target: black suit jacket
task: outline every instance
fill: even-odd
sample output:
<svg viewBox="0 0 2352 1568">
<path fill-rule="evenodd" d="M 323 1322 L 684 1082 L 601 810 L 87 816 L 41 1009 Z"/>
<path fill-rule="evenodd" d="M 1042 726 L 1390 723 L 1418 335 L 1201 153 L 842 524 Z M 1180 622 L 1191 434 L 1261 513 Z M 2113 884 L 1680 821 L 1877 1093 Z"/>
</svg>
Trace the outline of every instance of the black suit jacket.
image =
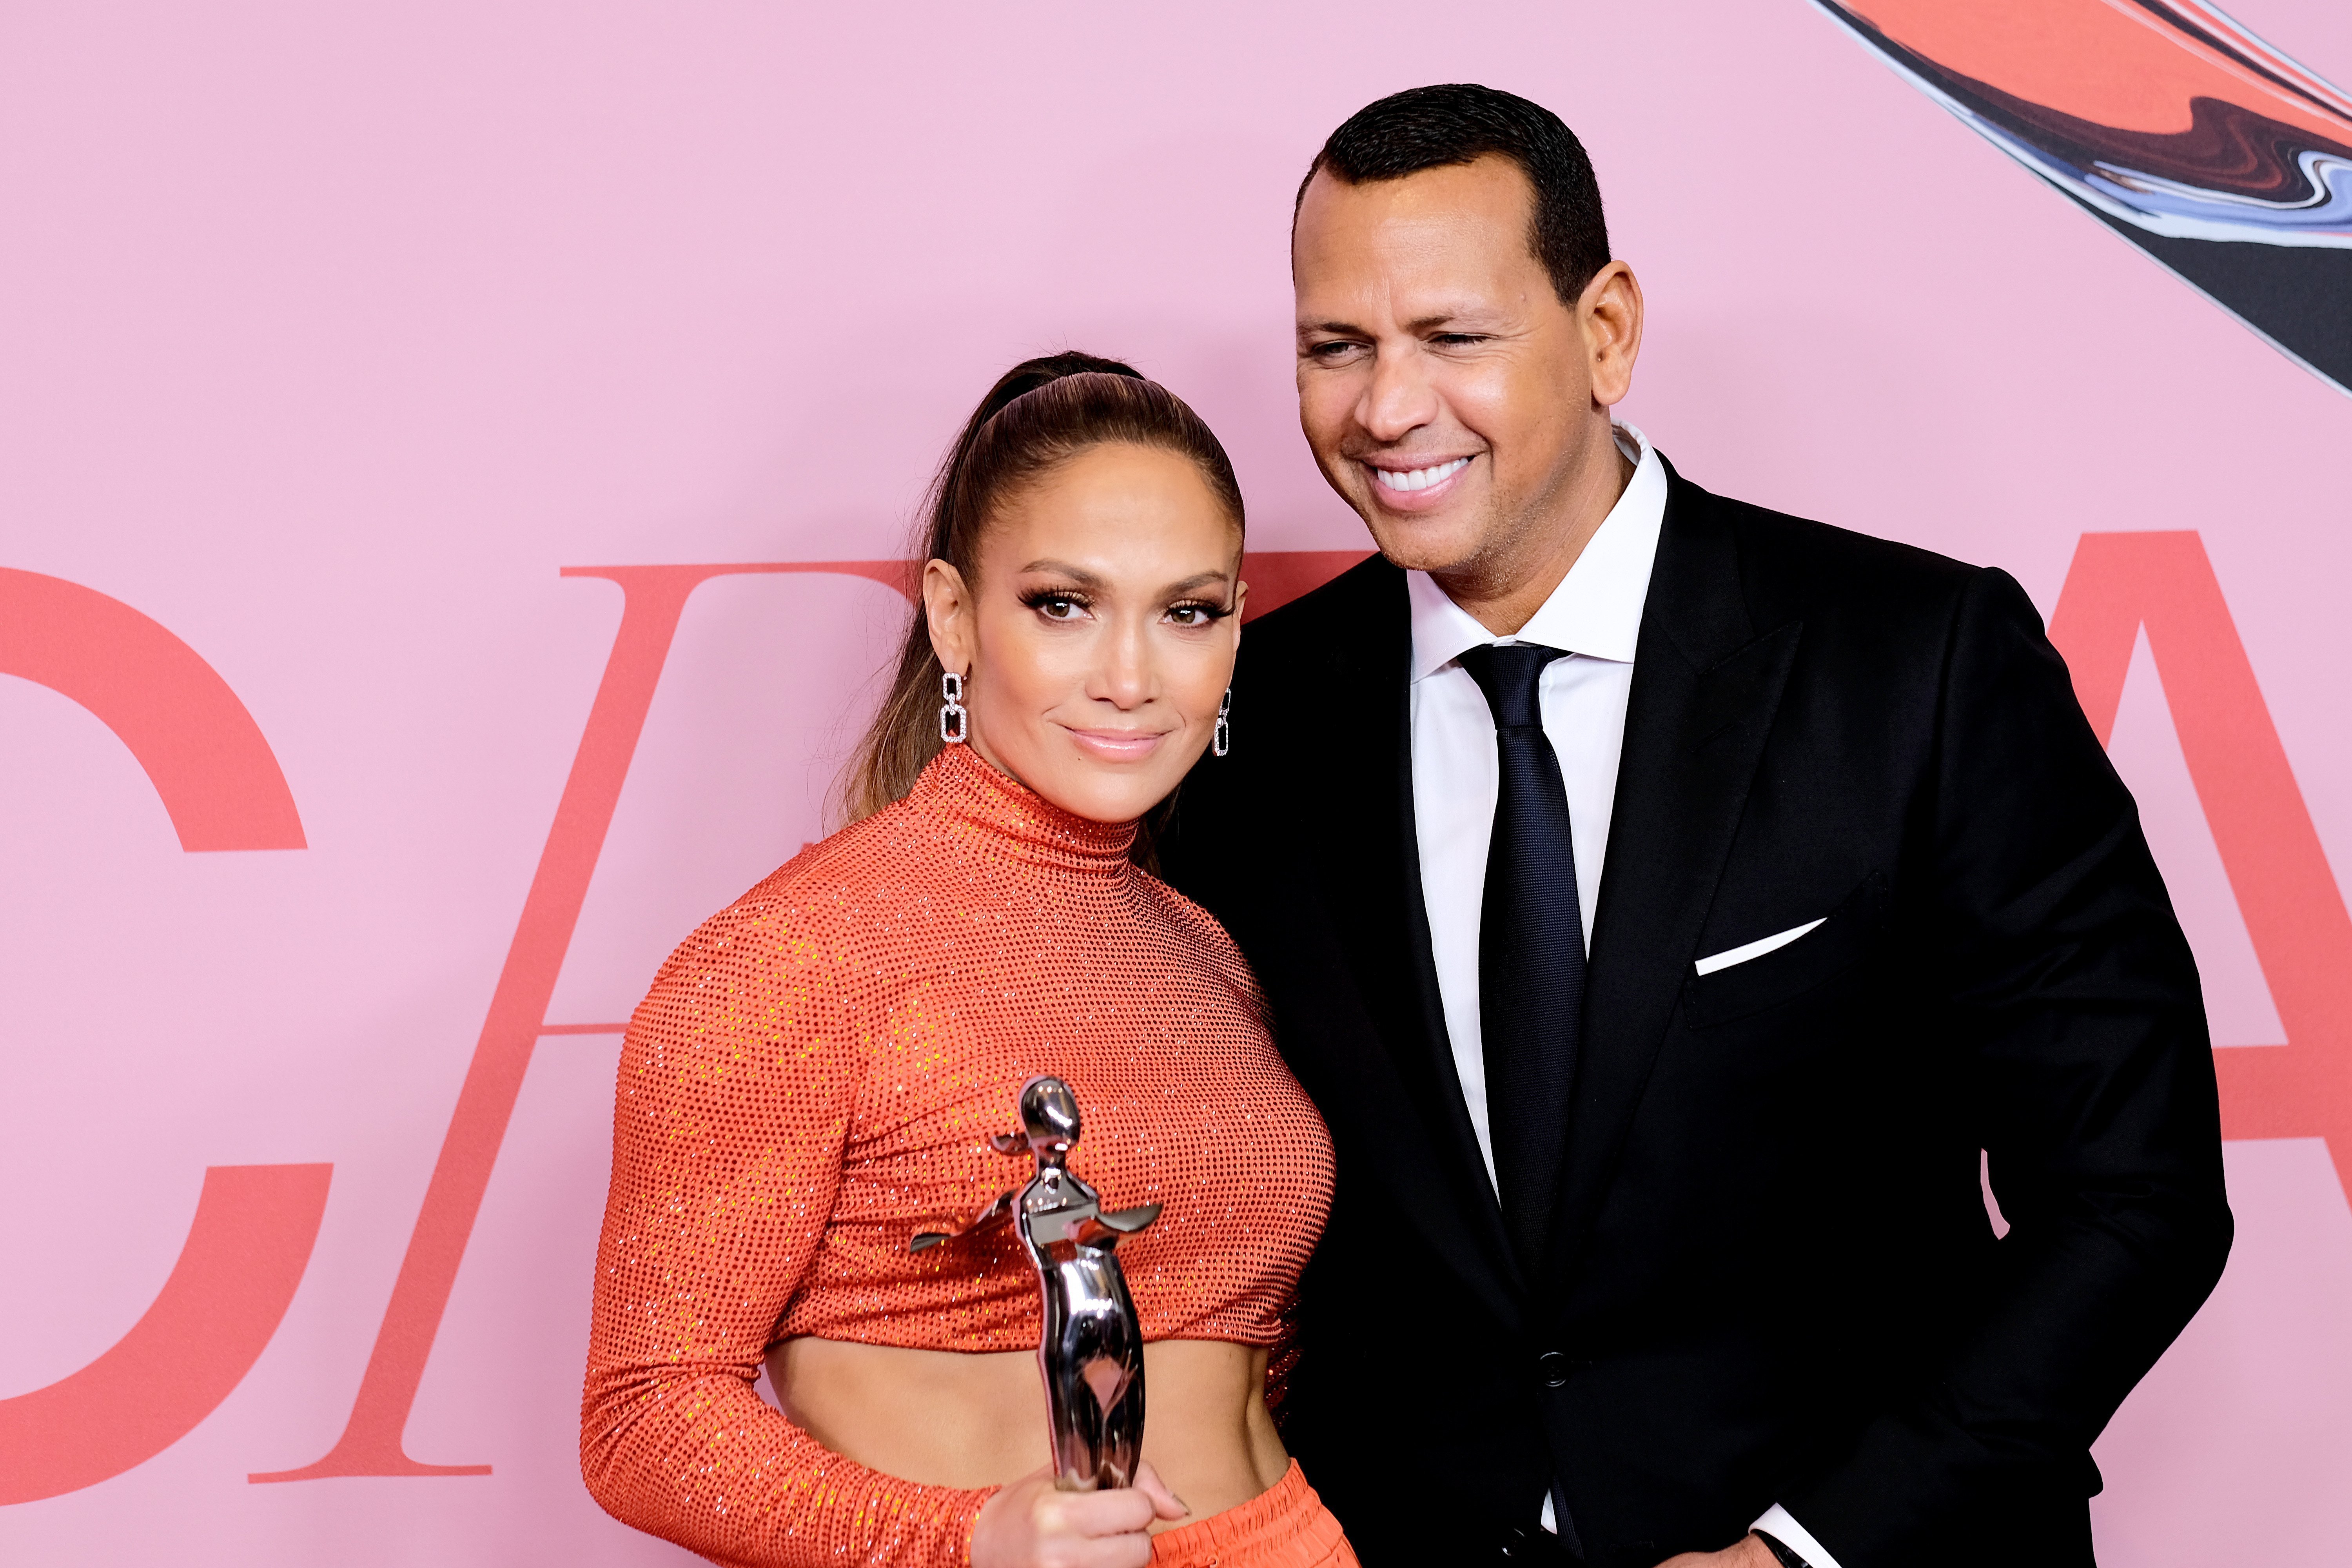
<svg viewBox="0 0 2352 1568">
<path fill-rule="evenodd" d="M 1582 1052 L 1552 1234 L 1538 1268 L 1515 1262 L 1453 1070 L 1420 892 L 1408 743 L 1409 609 L 1402 572 L 1377 557 L 1249 628 L 1235 680 L 1231 756 L 1205 759 L 1185 785 L 1162 856 L 1171 878 L 1227 924 L 1268 990 L 1282 1050 L 1333 1130 L 1339 1183 L 1329 1226 L 1305 1282 L 1284 1433 L 1369 1565 L 1501 1560 L 1529 1531 L 1555 1473 L 1595 1568 L 1649 1568 L 1675 1552 L 1726 1547 L 1777 1500 L 1848 1568 L 1942 1563 L 2089 1564 L 2090 1443 L 2217 1279 L 2229 1243 L 2213 1070 L 2196 970 L 2136 818 L 2028 599 L 2008 575 L 1715 497 L 1670 473 L 1670 495 L 1641 629 L 1589 972 Z M 1820 928 L 1770 954 L 1700 977 L 1694 961 L 1823 916 Z M 2010 1232 L 1997 1241 L 1979 1185 L 1981 1149 Z"/>
</svg>

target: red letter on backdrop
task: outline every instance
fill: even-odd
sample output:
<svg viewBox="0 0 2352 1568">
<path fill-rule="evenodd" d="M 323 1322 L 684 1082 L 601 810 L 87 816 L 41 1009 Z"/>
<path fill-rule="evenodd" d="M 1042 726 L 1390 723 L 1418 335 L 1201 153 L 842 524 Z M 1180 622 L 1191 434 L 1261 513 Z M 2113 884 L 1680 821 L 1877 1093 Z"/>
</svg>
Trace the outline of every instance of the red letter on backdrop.
<svg viewBox="0 0 2352 1568">
<path fill-rule="evenodd" d="M 2289 1043 L 2284 1047 L 2232 1047 L 2216 1051 L 2225 1136 L 2242 1139 L 2324 1136 L 2347 1194 L 2352 1194 L 2352 924 L 2200 537 L 2192 531 L 2084 534 L 2052 619 L 2049 635 L 2068 662 L 2079 700 L 2103 743 L 2111 734 L 2137 630 L 2145 625 L 2189 769 Z"/>
<path fill-rule="evenodd" d="M 686 601 L 698 584 L 714 577 L 751 573 L 814 573 L 856 575 L 908 593 L 912 583 L 907 564 L 896 561 L 569 568 L 562 574 L 614 580 L 625 593 L 623 619 L 493 997 L 346 1429 L 328 1456 L 300 1469 L 252 1475 L 254 1482 L 354 1476 L 480 1475 L 489 1465 L 427 1465 L 408 1458 L 403 1445 L 404 1427 L 537 1039 L 546 1027 L 545 1014 Z"/>
<path fill-rule="evenodd" d="M 304 848 L 303 830 L 283 773 L 259 729 L 226 682 L 192 648 L 163 626 L 118 600 L 68 581 L 0 567 L 0 670 L 53 689 L 94 714 L 121 739 L 148 773 L 186 851 Z"/>
<path fill-rule="evenodd" d="M 0 1401 L 0 1505 L 33 1500 L 89 1487 L 146 1461 L 193 1430 L 242 1382 L 275 1332 L 304 1273 L 322 1218 L 331 1165 L 215 1166 L 207 1171 L 191 1232 L 162 1290 L 123 1339 L 87 1366 L 44 1388 Z M 271 750 L 241 700 L 200 655 L 163 626 L 123 603 L 69 581 L 0 567 L 0 671 L 52 689 L 93 713 L 122 741 L 151 778 L 186 851 L 304 848 L 295 802 Z"/>
<path fill-rule="evenodd" d="M 318 1164 L 211 1167 L 206 1173 L 196 1214 L 177 1262 L 153 1303 L 122 1339 L 89 1364 L 47 1387 L 0 1402 L 0 1505 L 35 1500 L 89 1487 L 144 1462 L 184 1436 L 225 1400 L 256 1363 L 288 1310 L 309 1260 L 324 1210 L 331 1166 Z"/>
</svg>

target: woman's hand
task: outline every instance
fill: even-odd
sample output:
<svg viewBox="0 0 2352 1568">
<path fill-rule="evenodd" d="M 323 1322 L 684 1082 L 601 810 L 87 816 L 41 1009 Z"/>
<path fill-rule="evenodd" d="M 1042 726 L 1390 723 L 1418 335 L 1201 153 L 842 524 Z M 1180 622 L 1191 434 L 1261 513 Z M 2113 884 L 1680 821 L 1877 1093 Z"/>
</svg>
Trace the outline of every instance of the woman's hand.
<svg viewBox="0 0 2352 1568">
<path fill-rule="evenodd" d="M 1155 1519 L 1173 1521 L 1187 1517 L 1191 1510 L 1164 1486 L 1148 1461 L 1139 1465 L 1132 1488 L 1083 1492 L 1058 1491 L 1050 1466 L 1003 1489 L 984 1505 L 976 1521 L 970 1556 L 973 1568 L 1146 1568 L 1151 1554 L 1148 1528 Z"/>
</svg>

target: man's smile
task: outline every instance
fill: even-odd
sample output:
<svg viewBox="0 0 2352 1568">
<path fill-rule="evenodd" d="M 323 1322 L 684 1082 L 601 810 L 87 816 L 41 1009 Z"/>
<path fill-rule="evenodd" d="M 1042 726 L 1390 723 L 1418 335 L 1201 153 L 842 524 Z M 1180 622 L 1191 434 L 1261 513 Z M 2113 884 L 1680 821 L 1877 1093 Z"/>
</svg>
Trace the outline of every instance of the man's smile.
<svg viewBox="0 0 2352 1568">
<path fill-rule="evenodd" d="M 1384 489 L 1396 491 L 1420 491 L 1441 484 L 1467 466 L 1470 458 L 1463 457 L 1435 465 L 1406 470 L 1399 470 L 1370 465 L 1375 482 Z"/>
</svg>

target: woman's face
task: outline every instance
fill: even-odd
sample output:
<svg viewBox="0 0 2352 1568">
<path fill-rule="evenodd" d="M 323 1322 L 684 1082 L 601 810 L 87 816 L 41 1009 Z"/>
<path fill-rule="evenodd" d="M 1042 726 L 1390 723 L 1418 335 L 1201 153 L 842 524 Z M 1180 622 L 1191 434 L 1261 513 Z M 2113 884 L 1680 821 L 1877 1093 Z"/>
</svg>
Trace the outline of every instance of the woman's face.
<svg viewBox="0 0 2352 1568">
<path fill-rule="evenodd" d="M 964 674 L 970 742 L 985 760 L 1066 812 L 1107 823 L 1135 819 L 1168 795 L 1207 746 L 1231 676 L 1240 632 L 1240 532 L 1191 459 L 1164 450 L 1120 443 L 1090 447 L 1009 500 L 982 536 L 976 584 L 938 560 L 929 563 L 922 588 L 932 643 L 945 669 Z"/>
</svg>

